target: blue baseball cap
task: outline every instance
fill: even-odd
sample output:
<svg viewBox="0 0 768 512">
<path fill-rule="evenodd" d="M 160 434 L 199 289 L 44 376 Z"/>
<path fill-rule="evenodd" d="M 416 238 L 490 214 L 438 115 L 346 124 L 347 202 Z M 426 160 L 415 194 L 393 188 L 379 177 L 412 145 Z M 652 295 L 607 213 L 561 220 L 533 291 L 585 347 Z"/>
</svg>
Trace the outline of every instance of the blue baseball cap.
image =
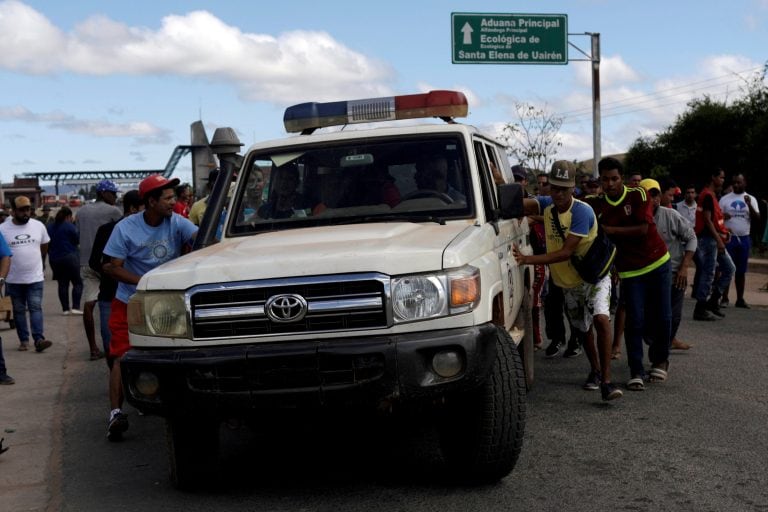
<svg viewBox="0 0 768 512">
<path fill-rule="evenodd" d="M 104 180 L 100 181 L 96 186 L 96 192 L 103 192 L 108 191 L 110 192 L 117 193 L 119 190 L 118 186 L 110 180 Z"/>
</svg>

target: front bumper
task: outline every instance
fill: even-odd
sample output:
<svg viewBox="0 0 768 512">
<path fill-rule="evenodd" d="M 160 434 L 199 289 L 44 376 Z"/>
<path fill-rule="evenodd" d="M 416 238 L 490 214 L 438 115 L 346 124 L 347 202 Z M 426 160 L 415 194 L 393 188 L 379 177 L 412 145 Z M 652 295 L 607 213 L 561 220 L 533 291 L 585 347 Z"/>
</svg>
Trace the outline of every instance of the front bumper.
<svg viewBox="0 0 768 512">
<path fill-rule="evenodd" d="M 436 400 L 447 394 L 473 389 L 484 383 L 491 370 L 495 357 L 496 327 L 490 324 L 466 328 L 392 335 L 316 341 L 305 341 L 175 349 L 131 349 L 121 360 L 122 379 L 128 402 L 143 411 L 163 415 L 178 413 L 205 413 L 222 417 L 247 415 L 251 411 L 268 408 L 289 409 L 337 405 L 387 408 L 397 401 L 403 403 Z M 453 350 L 463 358 L 463 370 L 452 378 L 441 378 L 432 367 L 432 357 L 443 350 Z M 154 375 L 158 383 L 157 393 L 148 397 L 137 390 L 136 381 L 141 372 Z"/>
</svg>

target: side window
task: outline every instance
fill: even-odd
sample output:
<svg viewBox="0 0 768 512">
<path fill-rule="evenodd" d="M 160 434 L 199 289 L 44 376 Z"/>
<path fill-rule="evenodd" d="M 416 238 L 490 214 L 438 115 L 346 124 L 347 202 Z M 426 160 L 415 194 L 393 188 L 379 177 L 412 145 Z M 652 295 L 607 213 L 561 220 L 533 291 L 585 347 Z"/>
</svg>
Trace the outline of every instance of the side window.
<svg viewBox="0 0 768 512">
<path fill-rule="evenodd" d="M 508 160 L 504 154 L 500 158 L 498 147 L 491 145 L 486 145 L 486 147 L 490 163 L 492 168 L 494 181 L 497 185 L 503 183 L 514 183 L 514 178 Z"/>
<path fill-rule="evenodd" d="M 483 201 L 486 220 L 496 219 L 497 201 L 494 182 L 492 176 L 492 172 L 485 149 L 485 143 L 475 140 L 474 145 L 475 155 L 482 189 Z"/>
</svg>

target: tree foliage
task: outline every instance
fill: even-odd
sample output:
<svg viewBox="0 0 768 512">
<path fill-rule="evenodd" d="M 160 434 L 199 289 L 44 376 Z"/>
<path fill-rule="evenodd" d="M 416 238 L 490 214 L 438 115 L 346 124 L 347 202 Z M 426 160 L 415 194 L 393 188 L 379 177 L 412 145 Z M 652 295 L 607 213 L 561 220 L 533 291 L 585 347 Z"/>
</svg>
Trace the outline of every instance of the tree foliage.
<svg viewBox="0 0 768 512">
<path fill-rule="evenodd" d="M 768 153 L 765 148 L 768 137 L 768 86 L 765 81 L 767 65 L 761 71 L 745 81 L 740 98 L 730 102 L 714 100 L 707 96 L 690 102 L 686 111 L 680 115 L 672 125 L 654 138 L 638 138 L 629 149 L 626 160 L 627 172 L 639 172 L 646 176 L 657 177 L 665 175 L 672 176 L 681 187 L 689 183 L 701 186 L 714 168 L 722 167 L 729 176 L 739 171 L 747 177 L 749 190 L 764 197 L 768 191 Z"/>
<path fill-rule="evenodd" d="M 559 132 L 563 122 L 563 118 L 550 113 L 543 108 L 539 108 L 527 103 L 515 103 L 516 121 L 505 124 L 499 138 L 507 147 L 508 155 L 515 158 L 520 165 L 537 170 L 545 170 L 549 168 L 562 144 Z"/>
</svg>

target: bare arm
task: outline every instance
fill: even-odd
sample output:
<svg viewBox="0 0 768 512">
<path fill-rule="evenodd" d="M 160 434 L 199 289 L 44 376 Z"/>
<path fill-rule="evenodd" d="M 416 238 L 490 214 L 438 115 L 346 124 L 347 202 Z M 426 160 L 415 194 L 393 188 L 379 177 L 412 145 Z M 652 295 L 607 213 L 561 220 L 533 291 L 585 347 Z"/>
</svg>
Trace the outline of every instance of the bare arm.
<svg viewBox="0 0 768 512">
<path fill-rule="evenodd" d="M 106 274 L 118 281 L 128 284 L 138 284 L 141 276 L 133 273 L 124 268 L 124 260 L 117 258 L 111 258 L 110 262 L 104 264 L 103 269 Z"/>
<path fill-rule="evenodd" d="M 11 258 L 10 256 L 6 256 L 1 259 L 0 260 L 0 278 L 6 279 L 5 278 L 7 277 L 10 267 L 11 262 Z"/>
</svg>

